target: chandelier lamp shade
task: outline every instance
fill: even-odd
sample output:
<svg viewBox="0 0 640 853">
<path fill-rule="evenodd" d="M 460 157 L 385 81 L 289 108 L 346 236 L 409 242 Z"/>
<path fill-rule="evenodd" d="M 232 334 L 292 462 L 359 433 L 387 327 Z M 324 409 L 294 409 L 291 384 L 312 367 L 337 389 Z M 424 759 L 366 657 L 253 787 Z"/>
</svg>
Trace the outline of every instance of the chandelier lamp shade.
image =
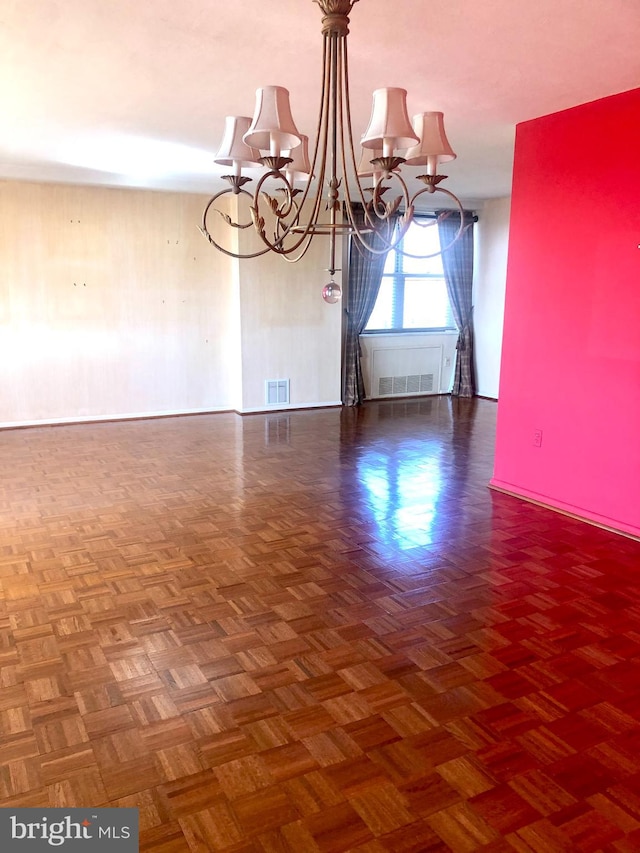
<svg viewBox="0 0 640 853">
<path fill-rule="evenodd" d="M 314 0 L 322 9 L 323 65 L 321 98 L 313 154 L 309 157 L 309 138 L 298 131 L 292 114 L 288 90 L 280 86 L 267 86 L 257 89 L 254 116 L 227 116 L 223 137 L 214 162 L 231 170 L 223 178 L 229 185 L 214 195 L 206 205 L 200 230 L 214 247 L 235 258 L 253 258 L 272 252 L 294 263 L 305 255 L 316 235 L 328 237 L 328 272 L 335 277 L 338 238 L 351 235 L 360 250 L 380 254 L 397 247 L 415 216 L 417 200 L 424 195 L 445 194 L 460 214 L 460 228 L 453 240 L 440 251 L 448 249 L 463 230 L 464 210 L 454 194 L 439 185 L 446 177 L 437 173 L 439 165 L 457 157 L 445 134 L 443 112 L 424 112 L 409 118 L 405 90 L 401 88 L 375 89 L 370 121 L 360 140 L 361 149 L 356 156 L 351 120 L 347 42 L 350 13 L 357 0 Z M 248 228 L 258 233 L 258 249 L 244 252 L 223 246 L 212 234 L 208 222 L 214 210 L 236 235 Z M 326 301 L 336 302 L 341 288 L 332 279 L 322 292 Z M 414 177 L 423 185 L 411 195 L 406 182 L 406 169 L 418 169 Z M 220 202 L 226 195 L 238 198 L 231 216 Z M 255 179 L 242 173 L 262 169 L 252 192 L 245 186 Z M 396 190 L 388 201 L 382 197 L 391 189 Z"/>
<path fill-rule="evenodd" d="M 374 91 L 372 111 L 369 125 L 361 139 L 362 147 L 368 149 L 382 149 L 383 157 L 393 157 L 396 149 L 405 149 L 421 141 L 414 132 L 408 116 L 406 104 L 407 91 L 399 88 L 382 88 Z"/>
<path fill-rule="evenodd" d="M 260 165 L 261 152 L 256 148 L 252 148 L 244 142 L 243 136 L 248 132 L 252 120 L 248 117 L 228 116 L 225 122 L 225 130 L 221 144 L 216 156 L 215 162 L 220 165 L 233 167 L 235 174 L 240 175 L 242 167 Z"/>
<path fill-rule="evenodd" d="M 283 150 L 293 149 L 301 144 L 301 137 L 295 125 L 291 112 L 288 89 L 278 86 L 266 86 L 257 90 L 254 116 L 250 126 L 243 138 L 244 142 L 251 147 L 268 151 L 271 157 L 279 157 Z"/>
</svg>

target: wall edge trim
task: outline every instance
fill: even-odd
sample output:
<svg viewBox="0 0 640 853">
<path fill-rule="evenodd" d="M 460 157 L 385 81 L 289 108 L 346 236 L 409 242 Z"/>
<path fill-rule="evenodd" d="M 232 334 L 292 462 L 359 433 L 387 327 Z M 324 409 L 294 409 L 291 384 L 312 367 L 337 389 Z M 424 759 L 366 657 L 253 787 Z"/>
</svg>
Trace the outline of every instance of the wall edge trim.
<svg viewBox="0 0 640 853">
<path fill-rule="evenodd" d="M 490 489 L 522 500 L 539 506 L 543 508 L 591 525 L 615 534 L 623 536 L 640 542 L 640 528 L 594 513 L 590 513 L 582 508 L 560 501 L 553 501 L 547 497 L 503 482 L 493 477 L 487 485 Z"/>
<path fill-rule="evenodd" d="M 326 402 L 321 402 L 298 404 L 293 404 L 270 407 L 262 406 L 258 407 L 238 408 L 233 410 L 237 415 L 260 414 L 273 414 L 310 409 L 321 408 L 334 408 L 343 406 L 342 401 L 328 401 Z"/>
<path fill-rule="evenodd" d="M 204 408 L 200 409 L 170 410 L 157 412 L 125 413 L 58 418 L 0 422 L 0 431 L 14 429 L 24 429 L 48 426 L 63 426 L 102 423 L 120 422 L 132 420 L 140 420 L 204 415 L 230 413 L 234 410 L 230 408 Z"/>
</svg>

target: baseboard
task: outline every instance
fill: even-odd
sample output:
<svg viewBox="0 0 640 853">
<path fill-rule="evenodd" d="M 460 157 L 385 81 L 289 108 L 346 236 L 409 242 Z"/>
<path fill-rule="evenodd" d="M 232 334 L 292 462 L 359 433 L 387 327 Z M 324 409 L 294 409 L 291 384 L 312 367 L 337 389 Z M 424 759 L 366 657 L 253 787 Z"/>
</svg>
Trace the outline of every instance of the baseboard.
<svg viewBox="0 0 640 853">
<path fill-rule="evenodd" d="M 494 478 L 489 483 L 489 488 L 496 491 L 522 500 L 610 532 L 627 537 L 636 541 L 640 541 L 640 529 L 634 526 L 583 509 L 560 501 L 551 501 L 548 497 L 504 483 Z"/>
<path fill-rule="evenodd" d="M 249 414 L 268 414 L 309 409 L 342 407 L 342 401 L 323 402 L 272 407 L 261 407 L 241 409 L 225 408 L 210 408 L 175 410 L 155 412 L 121 413 L 110 415 L 92 415 L 79 417 L 75 416 L 58 418 L 0 422 L 0 430 L 21 429 L 48 426 L 75 425 L 94 423 L 108 423 L 125 421 L 230 413 L 242 415 Z"/>
<path fill-rule="evenodd" d="M 240 415 L 259 414 L 273 414 L 321 408 L 334 408 L 343 406 L 342 401 L 331 401 L 325 402 L 268 406 L 241 408 L 234 409 L 234 412 Z"/>
<path fill-rule="evenodd" d="M 0 422 L 0 430 L 30 428 L 46 426 L 79 425 L 93 423 L 107 423 L 151 419 L 229 413 L 233 410 L 226 408 L 206 408 L 204 409 L 193 409 L 156 412 L 126 413 L 120 413 L 112 415 L 96 415 L 77 417 L 73 417 L 7 422 Z"/>
</svg>

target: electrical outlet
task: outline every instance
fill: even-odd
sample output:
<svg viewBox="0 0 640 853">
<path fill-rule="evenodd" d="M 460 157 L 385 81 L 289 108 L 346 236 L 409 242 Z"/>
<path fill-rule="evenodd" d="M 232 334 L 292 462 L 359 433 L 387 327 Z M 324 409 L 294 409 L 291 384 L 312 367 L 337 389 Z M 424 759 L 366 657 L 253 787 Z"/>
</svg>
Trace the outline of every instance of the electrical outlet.
<svg viewBox="0 0 640 853">
<path fill-rule="evenodd" d="M 533 435 L 533 446 L 539 448 L 542 446 L 543 431 L 540 429 L 535 429 Z"/>
</svg>

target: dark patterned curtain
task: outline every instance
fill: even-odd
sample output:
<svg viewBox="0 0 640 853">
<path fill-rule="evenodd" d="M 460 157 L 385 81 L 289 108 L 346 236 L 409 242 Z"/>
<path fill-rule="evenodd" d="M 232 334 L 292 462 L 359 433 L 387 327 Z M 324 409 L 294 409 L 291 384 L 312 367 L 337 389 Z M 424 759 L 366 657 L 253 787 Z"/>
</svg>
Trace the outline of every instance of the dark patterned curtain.
<svg viewBox="0 0 640 853">
<path fill-rule="evenodd" d="M 373 254 L 358 246 L 356 237 L 350 240 L 348 289 L 345 312 L 346 322 L 342 399 L 344 405 L 353 406 L 360 405 L 366 397 L 361 365 L 361 350 L 359 337 L 366 325 L 373 310 L 378 295 L 387 253 Z M 367 235 L 367 239 L 373 248 L 385 248 L 384 238 L 372 233 Z M 364 213 L 361 206 L 354 206 L 354 218 L 359 227 L 364 224 Z"/>
<path fill-rule="evenodd" d="M 459 331 L 456 361 L 452 391 L 453 396 L 470 397 L 475 396 L 475 386 L 473 356 L 473 315 L 472 292 L 474 255 L 473 244 L 473 225 L 475 218 L 472 214 L 465 212 L 465 224 L 463 232 L 456 242 L 442 254 L 442 258 L 445 280 L 454 318 Z M 460 227 L 460 213 L 456 211 L 438 211 L 438 225 L 440 240 L 443 247 L 452 242 Z"/>
</svg>

